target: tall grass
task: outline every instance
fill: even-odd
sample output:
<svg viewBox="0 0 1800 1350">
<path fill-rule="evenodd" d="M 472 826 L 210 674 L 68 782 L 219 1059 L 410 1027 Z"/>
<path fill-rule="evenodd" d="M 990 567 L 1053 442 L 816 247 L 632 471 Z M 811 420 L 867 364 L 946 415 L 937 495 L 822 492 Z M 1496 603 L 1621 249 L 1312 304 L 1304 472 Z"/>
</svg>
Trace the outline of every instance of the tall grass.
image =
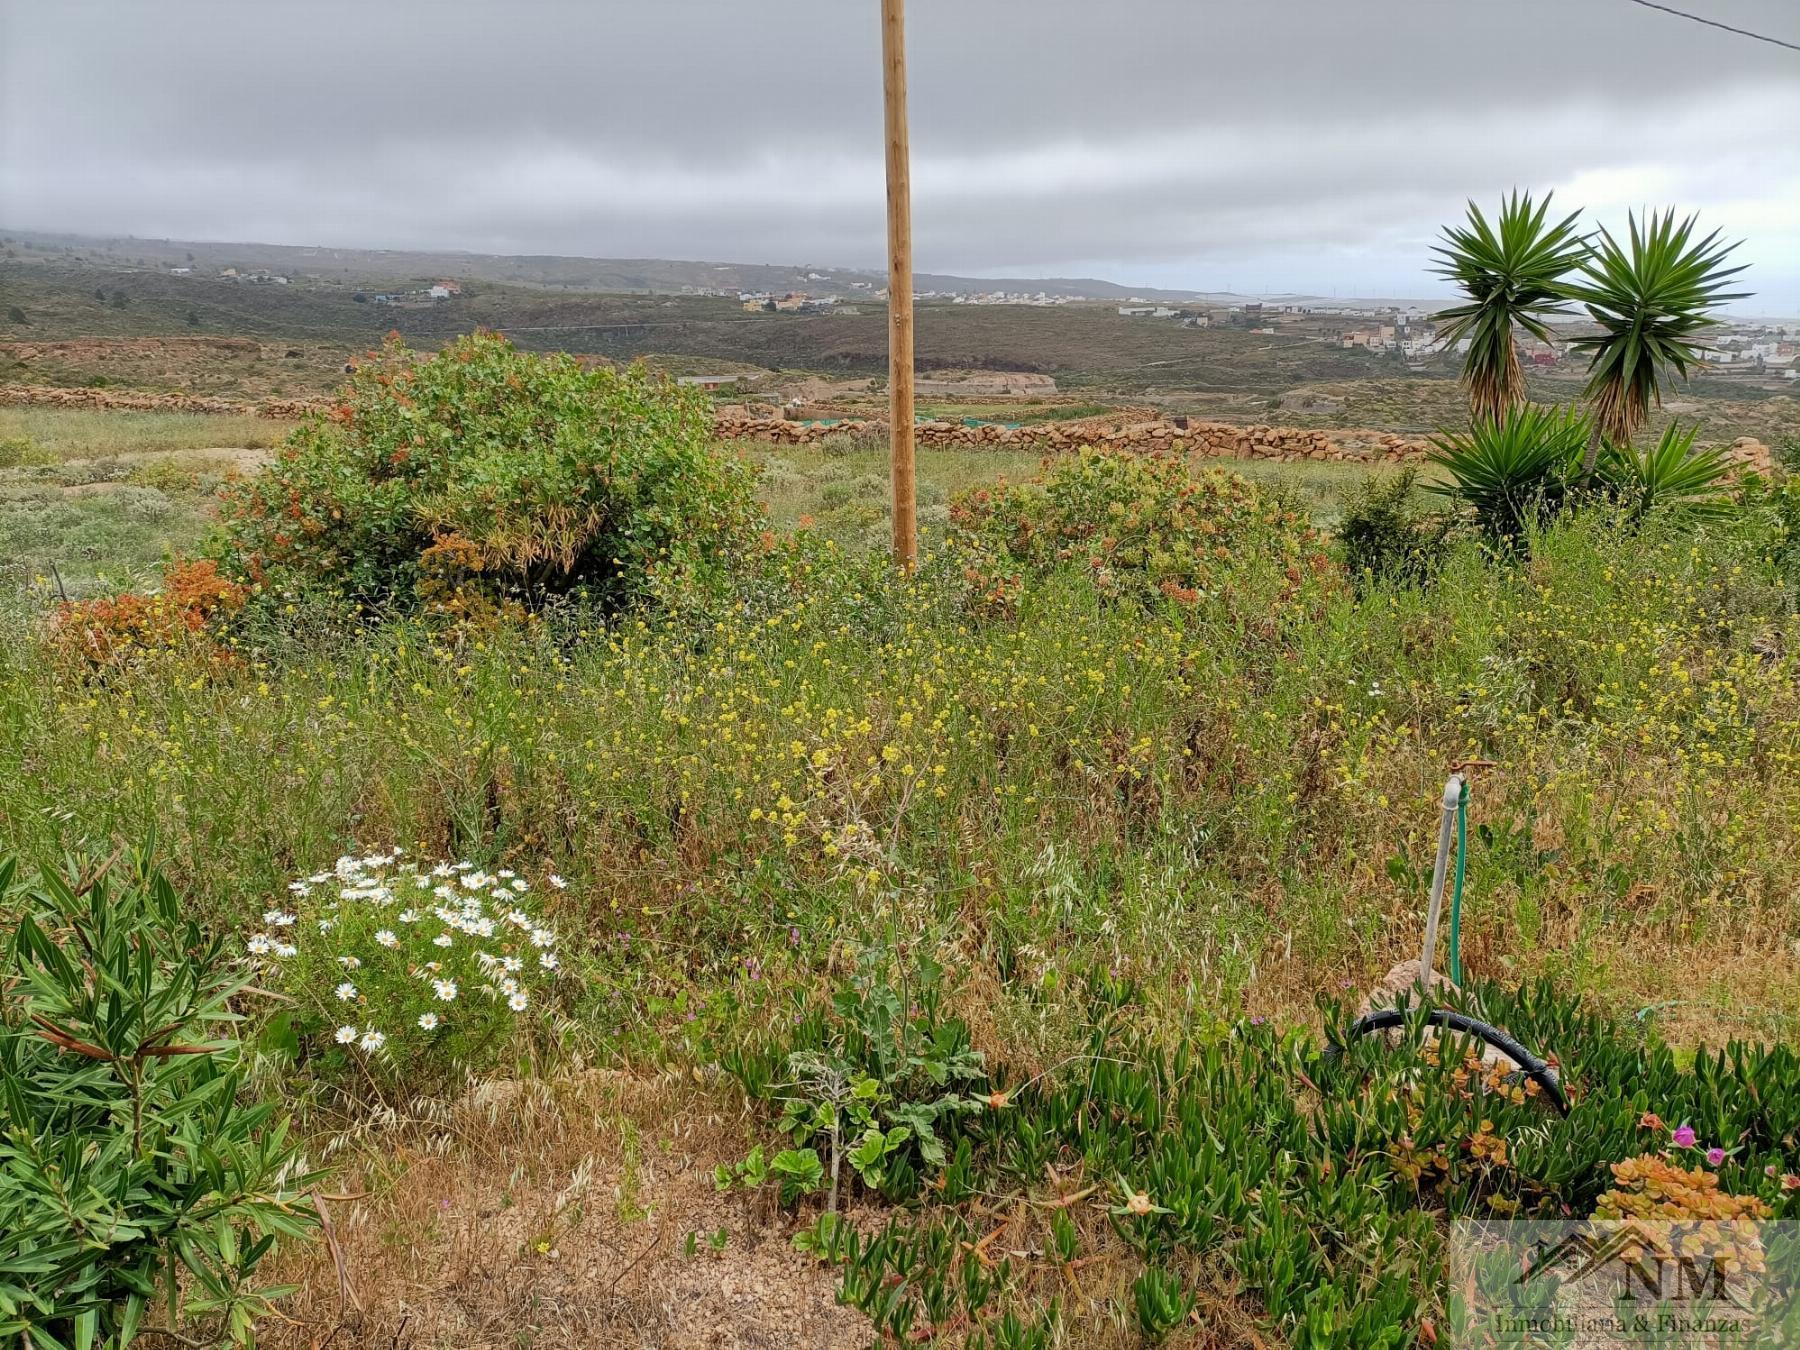
<svg viewBox="0 0 1800 1350">
<path fill-rule="evenodd" d="M 219 415 L 175 412 L 41 407 L 0 407 L 0 439 L 23 436 L 57 459 L 97 459 L 127 455 L 219 448 L 266 448 L 277 444 L 293 424 L 246 414 Z"/>
<path fill-rule="evenodd" d="M 1110 605 L 1069 577 L 1030 588 L 1011 618 L 971 620 L 935 569 L 899 581 L 877 562 L 813 560 L 719 613 L 447 642 L 405 626 L 274 657 L 248 648 L 224 675 L 174 656 L 86 682 L 49 671 L 16 617 L 0 658 L 0 832 L 28 852 L 48 855 L 83 837 L 157 832 L 191 896 L 219 924 L 259 911 L 287 880 L 361 844 L 399 843 L 432 855 L 542 859 L 572 880 L 562 924 L 586 931 L 619 976 L 603 1026 L 636 1030 L 732 982 L 746 951 L 809 962 L 879 922 L 954 923 L 968 956 L 1005 954 L 986 1017 L 1012 1037 L 1054 1036 L 1059 971 L 1092 958 L 1141 977 L 1164 1000 L 1297 1008 L 1320 986 L 1372 976 L 1414 949 L 1433 839 L 1430 806 L 1451 760 L 1495 760 L 1476 780 L 1465 955 L 1476 975 L 1547 971 L 1642 1002 L 1677 1000 L 1722 1026 L 1791 1035 L 1800 1003 L 1791 876 L 1800 726 L 1788 598 L 1752 530 L 1634 534 L 1593 515 L 1545 531 L 1527 568 L 1500 568 L 1464 543 L 1432 587 L 1336 593 L 1302 624 L 1204 607 Z M 1748 952 L 1758 998 L 1707 996 L 1705 974 Z"/>
</svg>

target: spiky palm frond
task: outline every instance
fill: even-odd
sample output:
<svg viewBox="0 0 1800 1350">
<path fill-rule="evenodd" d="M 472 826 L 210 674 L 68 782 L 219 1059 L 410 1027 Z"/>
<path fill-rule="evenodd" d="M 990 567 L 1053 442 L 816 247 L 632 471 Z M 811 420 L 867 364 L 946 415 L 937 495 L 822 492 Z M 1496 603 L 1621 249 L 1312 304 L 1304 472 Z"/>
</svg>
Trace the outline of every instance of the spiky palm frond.
<svg viewBox="0 0 1800 1350">
<path fill-rule="evenodd" d="M 1445 243 L 1433 249 L 1443 260 L 1434 270 L 1458 284 L 1470 302 L 1435 313 L 1446 342 L 1470 341 L 1462 370 L 1473 420 L 1496 420 L 1526 397 L 1525 380 L 1513 340 L 1515 324 L 1543 341 L 1550 337 L 1543 320 L 1567 312 L 1561 278 L 1585 259 L 1588 243 L 1575 229 L 1578 210 L 1552 226 L 1546 219 L 1553 193 L 1538 204 L 1516 190 L 1503 203 L 1493 225 L 1473 202 L 1468 203 L 1468 225 L 1444 229 Z"/>
<path fill-rule="evenodd" d="M 1722 263 L 1737 244 L 1720 244 L 1718 230 L 1695 242 L 1695 215 L 1678 222 L 1673 210 L 1648 215 L 1641 229 L 1635 214 L 1629 217 L 1628 248 L 1602 228 L 1577 281 L 1563 288 L 1566 296 L 1581 303 L 1603 332 L 1576 340 L 1573 347 L 1590 355 L 1585 396 L 1592 402 L 1599 431 L 1606 439 L 1622 445 L 1628 443 L 1654 404 L 1660 408 L 1663 386 L 1699 360 L 1701 333 L 1720 322 L 1708 312 L 1715 306 L 1751 294 L 1724 290 L 1728 278 L 1744 270 L 1744 266 L 1724 267 Z"/>
<path fill-rule="evenodd" d="M 1522 538 L 1528 523 L 1558 512 L 1577 479 L 1577 467 L 1590 432 L 1590 419 L 1578 410 L 1522 403 L 1510 407 L 1499 420 L 1477 420 L 1466 435 L 1444 434 L 1434 439 L 1430 461 L 1447 471 L 1451 482 L 1431 485 L 1427 490 L 1469 503 L 1491 537 L 1502 540 Z"/>
<path fill-rule="evenodd" d="M 1659 510 L 1696 518 L 1710 518 L 1728 514 L 1731 508 L 1728 479 L 1732 465 L 1719 448 L 1693 449 L 1697 426 L 1683 427 L 1671 422 L 1654 447 L 1640 452 L 1629 445 L 1607 444 L 1599 459 L 1599 480 L 1623 502 L 1634 519 Z"/>
</svg>

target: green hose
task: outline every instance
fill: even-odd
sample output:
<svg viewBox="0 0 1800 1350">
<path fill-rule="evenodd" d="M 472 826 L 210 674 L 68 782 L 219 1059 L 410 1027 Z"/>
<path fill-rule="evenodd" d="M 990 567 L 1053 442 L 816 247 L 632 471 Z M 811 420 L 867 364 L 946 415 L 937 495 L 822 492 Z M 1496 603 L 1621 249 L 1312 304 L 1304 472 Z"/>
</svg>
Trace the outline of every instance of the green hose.
<svg viewBox="0 0 1800 1350">
<path fill-rule="evenodd" d="M 1460 986 L 1462 982 L 1462 971 L 1460 961 L 1460 913 L 1466 870 L 1466 834 L 1469 792 L 1466 778 L 1462 784 L 1458 801 L 1456 823 L 1456 860 L 1448 939 L 1448 959 L 1449 975 L 1452 982 Z"/>
</svg>

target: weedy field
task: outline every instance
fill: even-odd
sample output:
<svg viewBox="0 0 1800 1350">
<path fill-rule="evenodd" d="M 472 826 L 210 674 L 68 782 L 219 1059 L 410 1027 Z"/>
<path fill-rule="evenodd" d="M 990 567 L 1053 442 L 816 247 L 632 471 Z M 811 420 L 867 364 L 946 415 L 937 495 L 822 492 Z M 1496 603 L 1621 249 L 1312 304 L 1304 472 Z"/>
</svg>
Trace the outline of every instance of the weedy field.
<svg viewBox="0 0 1800 1350">
<path fill-rule="evenodd" d="M 1800 1164 L 1800 908 L 1793 889 L 1800 723 L 1793 487 L 1745 480 L 1693 511 L 1588 496 L 1508 541 L 1421 511 L 1411 479 L 1331 502 L 1332 539 L 1294 481 L 1089 451 L 1046 465 L 922 455 L 928 556 L 906 577 L 880 556 L 879 452 L 852 445 L 761 457 L 761 483 L 707 439 L 703 402 L 649 378 L 533 357 L 478 337 L 429 362 L 394 349 L 259 471 L 224 481 L 218 533 L 148 591 L 63 607 L 15 596 L 0 649 L 0 829 L 23 865 L 0 884 L 19 931 L 86 943 L 122 993 L 123 1017 L 46 936 L 14 943 L 4 1065 L 57 1113 L 74 1073 L 114 1105 L 78 1122 L 96 1142 L 81 1223 L 99 1226 L 120 1119 L 178 1141 L 202 1102 L 229 1180 L 183 1178 L 169 1196 L 238 1190 L 243 1238 L 194 1249 L 179 1316 L 138 1303 L 171 1330 L 292 1345 L 1431 1345 L 1465 1316 L 1446 1280 L 1451 1217 L 1607 1213 L 1681 1177 L 1695 1220 L 1796 1212 Z M 1421 1031 L 1323 1054 L 1395 962 L 1417 954 L 1440 787 L 1450 764 L 1475 764 L 1459 1001 L 1558 1061 L 1573 1113 Z M 213 1024 L 234 1053 L 158 1056 L 169 1012 L 132 1003 L 137 971 Z M 30 434 L 63 469 L 115 441 L 113 428 L 43 420 Z M 39 1157 L 12 1144 L 13 1223 L 54 1186 Z M 130 1308 L 130 1282 L 86 1254 L 96 1283 Z M 16 1300 L 0 1314 L 56 1330 L 58 1313 Z M 24 1033 L 24 998 L 60 1031 Z M 191 433 L 147 422 L 166 449 Z"/>
</svg>

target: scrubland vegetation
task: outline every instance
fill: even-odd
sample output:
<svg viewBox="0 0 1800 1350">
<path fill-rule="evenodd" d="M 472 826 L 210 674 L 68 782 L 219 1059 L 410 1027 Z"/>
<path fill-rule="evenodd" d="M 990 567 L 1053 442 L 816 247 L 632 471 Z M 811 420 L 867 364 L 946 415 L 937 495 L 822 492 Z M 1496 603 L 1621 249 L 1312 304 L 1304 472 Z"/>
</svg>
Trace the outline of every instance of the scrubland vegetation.
<svg viewBox="0 0 1800 1350">
<path fill-rule="evenodd" d="M 1800 656 L 1794 649 L 1800 487 L 1746 478 L 1671 494 L 1651 467 L 1585 479 L 1569 454 L 1501 457 L 1505 510 L 1483 508 L 1449 445 L 1440 472 L 1462 495 L 1433 514 L 1404 477 L 1347 503 L 1336 539 L 1292 487 L 1172 460 L 1080 452 L 1010 487 L 950 480 L 920 568 L 901 576 L 854 535 L 765 519 L 750 466 L 709 446 L 699 398 L 631 372 L 584 371 L 476 336 L 425 362 L 392 349 L 257 475 L 227 483 L 218 534 L 148 591 L 9 615 L 0 657 L 0 823 L 26 868 L 5 875 L 0 910 L 19 931 L 0 990 L 8 1069 L 0 1215 L 60 1204 L 69 1224 L 0 1246 L 0 1335 L 79 1345 L 142 1327 L 298 1344 L 609 1344 L 658 1333 L 690 1269 L 712 1292 L 774 1244 L 767 1284 L 833 1288 L 847 1308 L 801 1338 L 1008 1347 L 1171 1343 L 1434 1344 L 1467 1315 L 1447 1283 L 1445 1226 L 1452 1217 L 1617 1214 L 1673 1194 L 1691 1220 L 1793 1215 L 1800 1190 L 1800 916 L 1793 889 Z M 1438 793 L 1448 765 L 1475 765 L 1459 1003 L 1558 1063 L 1572 1112 L 1418 1028 L 1329 1057 L 1361 995 L 1418 946 Z M 232 1164 L 198 1186 L 215 1133 Z M 708 1211 L 679 1179 L 706 1176 Z"/>
</svg>

